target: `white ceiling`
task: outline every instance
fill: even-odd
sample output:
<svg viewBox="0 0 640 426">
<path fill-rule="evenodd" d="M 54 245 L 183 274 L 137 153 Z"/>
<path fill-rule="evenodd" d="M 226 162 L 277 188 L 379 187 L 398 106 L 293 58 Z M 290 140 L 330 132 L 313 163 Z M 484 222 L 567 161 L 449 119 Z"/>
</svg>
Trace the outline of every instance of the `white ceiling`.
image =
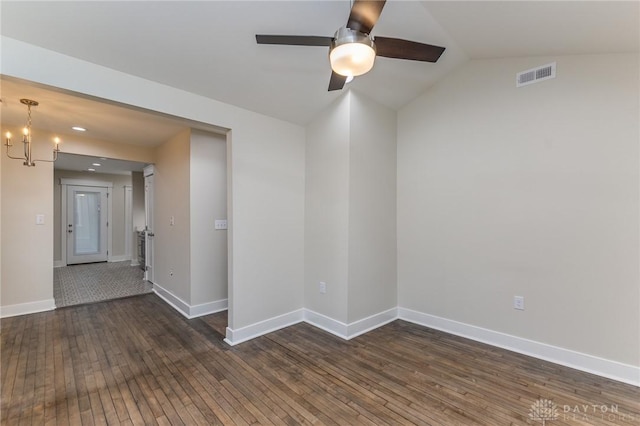
<svg viewBox="0 0 640 426">
<path fill-rule="evenodd" d="M 350 0 L 330 1 L 111 1 L 31 2 L 3 0 L 0 4 L 2 35 L 271 116 L 304 125 L 339 96 L 341 92 L 327 92 L 330 71 L 326 48 L 312 47 L 256 45 L 255 33 L 331 35 L 346 22 L 350 7 Z M 373 33 L 445 46 L 447 50 L 437 64 L 378 58 L 373 70 L 348 85 L 384 105 L 396 109 L 409 102 L 469 59 L 595 53 L 638 52 L 640 40 L 640 3 L 604 1 L 501 1 L 441 2 L 388 0 Z M 157 145 L 186 126 L 193 125 L 140 111 L 5 79 L 2 83 L 2 121 L 24 120 L 24 108 L 17 99 L 31 96 L 42 103 L 33 124 L 67 129 L 77 123 L 90 129 L 94 138 L 143 145 Z"/>
</svg>

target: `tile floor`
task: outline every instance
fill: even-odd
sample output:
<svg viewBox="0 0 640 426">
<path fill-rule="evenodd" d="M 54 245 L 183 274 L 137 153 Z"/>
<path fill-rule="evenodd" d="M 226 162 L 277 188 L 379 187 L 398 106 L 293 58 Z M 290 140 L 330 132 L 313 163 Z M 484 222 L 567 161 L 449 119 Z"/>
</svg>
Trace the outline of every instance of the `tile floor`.
<svg viewBox="0 0 640 426">
<path fill-rule="evenodd" d="M 143 279 L 143 272 L 138 266 L 131 266 L 129 261 L 120 262 L 83 264 L 54 268 L 54 296 L 56 307 L 62 307 L 113 299 L 148 293 L 152 292 L 152 284 Z"/>
</svg>

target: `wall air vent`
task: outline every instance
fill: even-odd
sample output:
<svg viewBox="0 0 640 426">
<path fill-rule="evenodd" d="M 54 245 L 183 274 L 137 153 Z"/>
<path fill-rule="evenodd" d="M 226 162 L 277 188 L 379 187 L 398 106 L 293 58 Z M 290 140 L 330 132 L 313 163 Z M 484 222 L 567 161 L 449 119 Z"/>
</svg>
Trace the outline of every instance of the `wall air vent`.
<svg viewBox="0 0 640 426">
<path fill-rule="evenodd" d="M 519 87 L 546 80 L 556 77 L 556 62 L 551 63 L 531 69 L 527 70 L 517 73 L 516 78 L 516 87 Z"/>
</svg>

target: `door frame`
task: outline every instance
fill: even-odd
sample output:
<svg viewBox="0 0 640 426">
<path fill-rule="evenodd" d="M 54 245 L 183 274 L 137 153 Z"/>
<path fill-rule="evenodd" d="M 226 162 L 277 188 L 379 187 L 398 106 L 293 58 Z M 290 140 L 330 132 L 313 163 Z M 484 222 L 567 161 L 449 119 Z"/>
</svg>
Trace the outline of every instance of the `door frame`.
<svg viewBox="0 0 640 426">
<path fill-rule="evenodd" d="M 61 213 L 60 217 L 61 223 L 61 234 L 60 238 L 61 250 L 61 262 L 63 266 L 67 266 L 67 240 L 66 236 L 67 222 L 67 193 L 68 186 L 82 186 L 103 188 L 107 188 L 107 208 L 108 206 L 107 220 L 108 224 L 107 229 L 107 261 L 112 262 L 112 204 L 111 200 L 113 184 L 112 182 L 85 180 L 80 179 L 60 178 L 61 192 Z"/>
<path fill-rule="evenodd" d="M 134 234 L 133 226 L 132 197 L 132 185 L 125 185 L 124 187 L 125 201 L 124 199 L 125 215 L 125 260 L 131 261 L 133 257 L 132 253 L 133 241 L 133 232 Z"/>
<path fill-rule="evenodd" d="M 155 171 L 155 166 L 153 164 L 146 166 L 143 170 L 144 183 L 145 207 L 145 258 L 144 279 L 155 285 L 154 281 L 155 253 L 155 241 L 154 234 L 155 220 L 154 211 L 155 197 L 154 193 L 155 189 L 155 179 L 154 175 Z M 148 189 L 148 183 L 150 179 L 152 183 L 150 192 Z M 151 223 L 151 229 L 148 228 Z M 149 234 L 151 232 L 151 237 Z"/>
</svg>

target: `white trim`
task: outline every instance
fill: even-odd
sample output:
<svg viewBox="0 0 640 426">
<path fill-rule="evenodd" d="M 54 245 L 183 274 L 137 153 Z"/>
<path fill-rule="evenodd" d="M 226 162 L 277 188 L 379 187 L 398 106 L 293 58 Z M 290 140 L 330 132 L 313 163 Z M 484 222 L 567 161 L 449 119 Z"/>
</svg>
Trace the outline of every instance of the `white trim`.
<svg viewBox="0 0 640 426">
<path fill-rule="evenodd" d="M 192 306 L 175 295 L 171 292 L 154 283 L 153 286 L 153 291 L 162 299 L 175 309 L 187 319 L 191 319 L 210 314 L 226 310 L 228 306 L 228 299 L 223 299 L 202 304 Z"/>
<path fill-rule="evenodd" d="M 84 186 L 113 188 L 113 182 L 102 181 L 84 180 L 80 179 L 64 178 L 60 178 L 60 185 Z"/>
<path fill-rule="evenodd" d="M 398 308 L 393 308 L 386 311 L 381 312 L 348 324 L 348 328 L 347 339 L 351 339 L 387 324 L 397 319 L 398 319 Z"/>
<path fill-rule="evenodd" d="M 3 306 L 0 307 L 0 318 L 4 318 L 28 314 L 50 311 L 55 309 L 55 303 L 54 299 L 49 299 L 40 301 L 32 302 Z"/>
<path fill-rule="evenodd" d="M 68 265 L 65 264 L 67 263 L 62 260 L 54 260 L 54 268 L 64 267 Z"/>
<path fill-rule="evenodd" d="M 313 326 L 321 329 L 343 339 L 348 340 L 348 325 L 345 323 L 308 309 L 304 309 L 304 321 Z"/>
<path fill-rule="evenodd" d="M 294 311 L 234 330 L 228 327 L 227 326 L 225 342 L 232 346 L 280 329 L 302 322 L 304 319 L 304 309 L 299 309 Z"/>
<path fill-rule="evenodd" d="M 231 345 L 235 345 L 277 330 L 300 322 L 305 322 L 332 334 L 342 339 L 349 340 L 360 335 L 393 321 L 397 318 L 397 307 L 387 310 L 348 324 L 342 322 L 308 309 L 301 309 L 276 317 L 269 319 L 235 330 L 227 327 L 227 338 L 224 340 Z"/>
<path fill-rule="evenodd" d="M 138 262 L 137 258 L 133 258 L 135 259 L 131 259 L 131 266 L 140 266 L 139 261 Z"/>
<path fill-rule="evenodd" d="M 150 165 L 148 165 L 143 168 L 143 177 L 147 177 L 153 175 L 154 173 L 154 165 L 152 164 Z"/>
<path fill-rule="evenodd" d="M 467 324 L 404 308 L 398 308 L 398 318 L 403 320 L 463 337 L 551 362 L 611 379 L 636 386 L 640 386 L 640 367 L 630 365 L 547 344 L 526 339 Z"/>
<path fill-rule="evenodd" d="M 132 195 L 132 185 L 124 185 L 124 209 L 125 223 L 124 230 L 125 252 L 125 256 L 127 256 L 127 260 L 131 259 L 133 242 L 133 236 L 134 232 L 133 227 Z"/>
<path fill-rule="evenodd" d="M 227 310 L 228 308 L 228 299 L 223 299 L 214 301 L 202 304 L 191 306 L 189 310 L 190 314 L 190 318 L 194 318 L 215 313 Z"/>
<path fill-rule="evenodd" d="M 116 256 L 109 256 L 108 262 L 118 262 L 127 261 L 131 260 L 129 255 L 118 255 Z"/>
<path fill-rule="evenodd" d="M 107 223 L 107 262 L 113 262 L 112 257 L 113 249 L 112 245 L 113 241 L 113 196 L 112 184 L 111 187 L 107 187 L 107 206 L 108 210 Z"/>
<path fill-rule="evenodd" d="M 190 306 L 184 301 L 167 290 L 155 283 L 153 283 L 153 291 L 161 298 L 175 309 L 186 318 L 189 318 L 189 310 Z"/>
</svg>

